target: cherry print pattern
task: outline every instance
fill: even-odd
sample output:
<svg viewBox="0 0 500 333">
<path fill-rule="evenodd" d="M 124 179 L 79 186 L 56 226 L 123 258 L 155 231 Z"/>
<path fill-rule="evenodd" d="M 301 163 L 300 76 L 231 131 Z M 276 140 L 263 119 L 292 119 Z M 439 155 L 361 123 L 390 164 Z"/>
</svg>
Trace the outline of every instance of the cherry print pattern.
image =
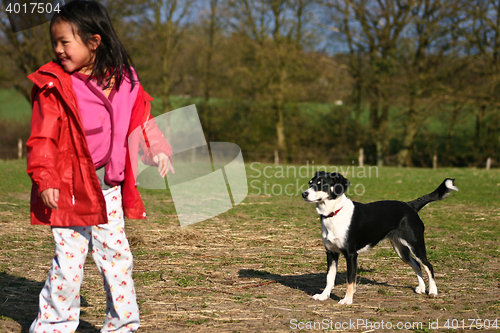
<svg viewBox="0 0 500 333">
<path fill-rule="evenodd" d="M 134 283 L 132 277 L 133 260 L 128 241 L 125 234 L 120 186 L 103 191 L 106 202 L 108 214 L 108 223 L 103 225 L 86 227 L 52 228 L 56 249 L 49 274 L 39 298 L 40 304 L 38 316 L 30 327 L 29 333 L 42 332 L 76 332 L 79 323 L 80 307 L 80 289 L 84 274 L 84 264 L 90 246 L 92 257 L 104 279 L 104 286 L 107 302 L 106 315 L 101 332 L 135 332 L 139 327 L 139 310 L 137 304 Z"/>
</svg>

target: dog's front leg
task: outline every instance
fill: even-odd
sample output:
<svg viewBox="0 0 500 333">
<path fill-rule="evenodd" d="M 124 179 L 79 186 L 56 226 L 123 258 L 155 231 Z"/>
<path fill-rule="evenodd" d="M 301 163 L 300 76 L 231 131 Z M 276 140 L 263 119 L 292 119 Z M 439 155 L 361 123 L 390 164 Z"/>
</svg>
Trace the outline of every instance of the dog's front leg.
<svg viewBox="0 0 500 333">
<path fill-rule="evenodd" d="M 338 304 L 343 304 L 345 305 L 352 304 L 353 300 L 353 296 L 356 288 L 355 283 L 356 285 L 357 265 L 357 252 L 352 253 L 348 253 L 344 254 L 346 258 L 347 266 L 347 291 L 344 299 L 340 300 Z"/>
<path fill-rule="evenodd" d="M 314 300 L 318 300 L 322 301 L 326 300 L 330 297 L 331 291 L 334 287 L 337 270 L 339 255 L 339 253 L 332 252 L 328 250 L 326 251 L 327 257 L 327 284 L 324 290 L 321 294 L 315 294 L 313 297 Z"/>
</svg>

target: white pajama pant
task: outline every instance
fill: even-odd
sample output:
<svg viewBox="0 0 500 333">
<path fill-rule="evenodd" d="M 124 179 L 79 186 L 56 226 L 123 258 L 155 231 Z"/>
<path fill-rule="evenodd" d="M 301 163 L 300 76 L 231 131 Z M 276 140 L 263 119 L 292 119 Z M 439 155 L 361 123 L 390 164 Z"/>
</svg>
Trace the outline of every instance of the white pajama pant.
<svg viewBox="0 0 500 333">
<path fill-rule="evenodd" d="M 133 332 L 139 328 L 139 310 L 137 305 L 134 284 L 132 277 L 133 260 L 128 241 L 125 234 L 121 195 L 121 187 L 114 187 L 103 191 L 106 202 L 108 217 L 108 223 L 92 227 L 76 227 L 52 228 L 55 244 L 55 256 L 47 279 L 39 297 L 39 314 L 30 327 L 30 333 L 75 333 L 79 323 L 80 307 L 80 289 L 83 278 L 85 260 L 90 246 L 93 258 L 104 279 L 104 286 L 107 298 L 107 304 L 106 315 L 101 332 Z"/>
</svg>

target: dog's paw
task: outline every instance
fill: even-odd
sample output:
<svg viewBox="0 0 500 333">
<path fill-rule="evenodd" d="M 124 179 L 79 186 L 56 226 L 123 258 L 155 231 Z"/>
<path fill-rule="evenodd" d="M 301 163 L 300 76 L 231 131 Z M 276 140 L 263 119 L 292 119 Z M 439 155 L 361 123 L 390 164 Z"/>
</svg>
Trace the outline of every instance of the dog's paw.
<svg viewBox="0 0 500 333">
<path fill-rule="evenodd" d="M 324 301 L 328 299 L 330 296 L 331 295 L 323 294 L 315 294 L 313 297 L 314 300 Z"/>
<path fill-rule="evenodd" d="M 415 293 L 418 294 L 425 294 L 425 286 L 417 286 L 415 289 Z"/>
<path fill-rule="evenodd" d="M 429 294 L 428 296 L 433 298 L 437 297 L 438 293 L 437 287 L 434 285 L 429 287 Z"/>
<path fill-rule="evenodd" d="M 343 305 L 349 305 L 353 303 L 352 297 L 351 299 L 347 298 L 345 298 L 341 300 L 337 303 Z"/>
</svg>

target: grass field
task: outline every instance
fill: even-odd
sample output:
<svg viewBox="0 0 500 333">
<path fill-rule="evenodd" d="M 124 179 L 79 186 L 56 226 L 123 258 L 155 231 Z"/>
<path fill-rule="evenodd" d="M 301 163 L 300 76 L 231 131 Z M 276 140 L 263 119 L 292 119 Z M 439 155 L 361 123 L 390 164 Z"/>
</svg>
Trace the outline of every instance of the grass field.
<svg viewBox="0 0 500 333">
<path fill-rule="evenodd" d="M 31 114 L 31 106 L 29 102 L 18 92 L 14 90 L 10 90 L 0 89 L 0 117 L 3 121 L 8 120 L 29 121 Z"/>
<path fill-rule="evenodd" d="M 183 228 L 179 226 L 172 199 L 165 191 L 141 190 L 150 218 L 139 221 L 128 221 L 127 232 L 134 255 L 134 275 L 141 312 L 142 327 L 138 332 L 279 332 L 321 330 L 363 332 L 382 331 L 399 328 L 416 332 L 469 331 L 500 326 L 500 170 L 453 169 L 339 168 L 351 181 L 351 199 L 362 202 L 386 199 L 410 200 L 433 190 L 447 177 L 455 178 L 460 190 L 444 201 L 433 203 L 423 209 L 420 214 L 426 226 L 426 240 L 429 259 L 435 268 L 439 297 L 432 298 L 412 292 L 417 283 L 414 272 L 399 260 L 386 240 L 366 254 L 360 255 L 357 293 L 351 306 L 337 305 L 345 292 L 345 260 L 340 260 L 337 284 L 329 300 L 323 302 L 313 301 L 311 296 L 324 289 L 326 263 L 319 222 L 313 205 L 305 203 L 299 195 L 318 166 L 275 166 L 254 163 L 246 166 L 250 193 L 242 204 L 212 219 Z M 49 228 L 29 225 L 29 198 L 30 182 L 25 173 L 25 161 L 0 161 L 0 332 L 26 332 L 37 311 L 37 298 L 47 274 L 53 253 L 53 242 Z M 82 289 L 82 314 L 79 332 L 99 332 L 104 315 L 105 300 L 101 277 L 89 257 Z"/>
<path fill-rule="evenodd" d="M 0 89 L 0 120 L 5 121 L 13 120 L 22 121 L 29 121 L 31 118 L 32 109 L 30 103 L 22 94 L 15 90 L 11 89 Z M 192 99 L 175 96 L 171 97 L 172 108 L 175 109 L 191 104 L 196 101 L 198 103 L 200 99 Z M 161 101 L 159 98 L 155 98 L 152 107 L 152 112 L 153 116 L 161 115 Z"/>
</svg>

